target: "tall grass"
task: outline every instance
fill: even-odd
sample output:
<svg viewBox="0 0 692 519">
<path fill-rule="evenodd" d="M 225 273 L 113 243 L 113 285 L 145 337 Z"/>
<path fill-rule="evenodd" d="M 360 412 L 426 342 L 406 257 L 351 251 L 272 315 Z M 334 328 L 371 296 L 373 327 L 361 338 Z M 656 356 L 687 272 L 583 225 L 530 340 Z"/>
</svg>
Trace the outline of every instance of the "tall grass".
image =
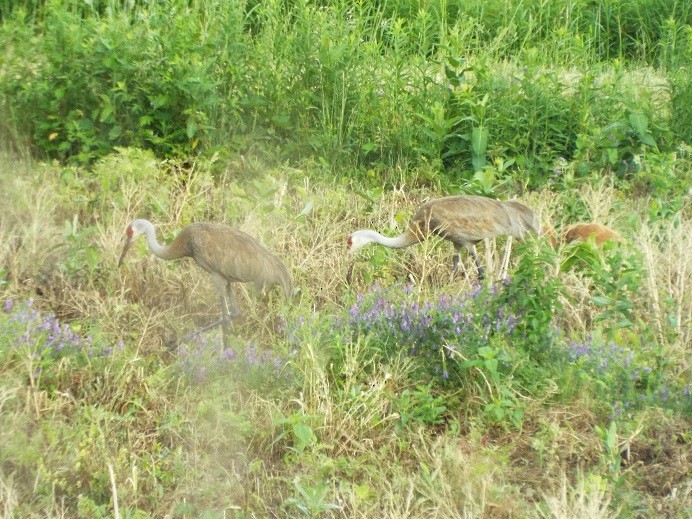
<svg viewBox="0 0 692 519">
<path fill-rule="evenodd" d="M 125 149 L 94 164 L 95 175 L 82 168 L 30 163 L 5 154 L 2 178 L 2 217 L 0 344 L 3 418 L 2 479 L 3 504 L 12 514 L 99 517 L 113 515 L 116 501 L 121 515 L 193 517 L 208 513 L 343 517 L 458 515 L 474 517 L 496 512 L 531 517 L 559 516 L 568 508 L 603 514 L 664 506 L 674 514 L 685 508 L 684 469 L 685 436 L 690 413 L 685 327 L 689 276 L 682 233 L 689 221 L 684 210 L 650 219 L 650 198 L 625 199 L 620 188 L 596 178 L 580 185 L 580 193 L 545 191 L 523 197 L 546 219 L 565 225 L 586 217 L 609 223 L 627 238 L 628 244 L 598 251 L 585 244 L 554 251 L 539 239 L 513 249 L 510 272 L 521 283 L 510 289 L 497 285 L 498 297 L 531 316 L 511 332 L 485 334 L 487 325 L 494 331 L 492 301 L 459 312 L 471 320 L 465 342 L 444 336 L 458 353 L 459 377 L 422 376 L 420 358 L 395 345 L 406 341 L 404 317 L 420 317 L 421 342 L 433 347 L 443 325 L 456 319 L 447 302 L 474 292 L 475 276 L 448 281 L 451 250 L 442 241 L 399 251 L 370 248 L 351 258 L 344 254 L 344 237 L 353 229 L 365 226 L 396 234 L 423 199 L 440 194 L 421 186 L 385 192 L 354 182 L 322 182 L 320 164 L 300 173 L 290 168 L 266 168 L 258 158 L 240 160 L 227 171 L 201 161 L 189 164 L 156 161 L 150 153 Z M 235 323 L 228 351 L 214 332 L 167 351 L 166 342 L 214 319 L 219 305 L 205 273 L 190 262 L 162 262 L 139 246 L 122 269 L 115 268 L 125 226 L 134 216 L 155 221 L 160 239 L 170 240 L 178 228 L 193 220 L 223 221 L 259 237 L 289 264 L 299 291 L 292 307 L 273 299 L 266 304 L 240 289 L 243 317 Z M 361 304 L 363 316 L 351 314 L 358 293 L 370 294 L 373 282 L 396 287 L 415 281 L 409 295 L 383 288 L 380 315 Z M 56 324 L 70 327 L 70 350 L 47 338 Z M 368 316 L 378 326 L 395 326 L 394 333 L 353 328 Z M 22 326 L 23 302 L 32 298 L 34 326 Z M 384 315 L 405 296 L 400 319 L 387 323 Z M 538 349 L 540 336 L 550 338 L 549 351 Z M 622 211 L 626 204 L 638 212 L 634 220 Z M 437 331 L 423 327 L 428 317 L 434 319 Z M 545 292 L 557 283 L 560 294 Z"/>
<path fill-rule="evenodd" d="M 683 92 L 690 82 L 675 70 L 689 68 L 689 6 L 684 2 L 655 1 L 591 3 L 577 2 L 466 2 L 387 3 L 301 2 L 289 6 L 279 1 L 233 4 L 209 1 L 161 3 L 27 3 L 3 6 L 0 39 L 8 50 L 0 72 L 0 90 L 5 123 L 42 154 L 89 164 L 117 146 L 149 147 L 160 156 L 245 152 L 251 150 L 280 156 L 296 164 L 307 158 L 322 160 L 338 171 L 364 166 L 380 172 L 391 166 L 441 165 L 449 178 L 464 177 L 485 160 L 514 158 L 518 167 L 541 173 L 530 181 L 541 185 L 558 157 L 571 159 L 595 130 L 605 131 L 635 109 L 649 119 L 650 140 L 641 135 L 615 158 L 588 160 L 586 166 L 612 166 L 628 151 L 636 154 L 653 140 L 661 150 L 673 150 L 685 132 L 685 120 L 671 114 L 686 110 L 685 97 L 673 96 L 670 108 L 659 110 L 642 101 L 662 88 Z M 657 82 L 640 81 L 630 90 L 609 76 L 627 78 L 639 64 L 650 64 Z M 487 128 L 487 146 L 473 147 L 473 133 Z"/>
</svg>

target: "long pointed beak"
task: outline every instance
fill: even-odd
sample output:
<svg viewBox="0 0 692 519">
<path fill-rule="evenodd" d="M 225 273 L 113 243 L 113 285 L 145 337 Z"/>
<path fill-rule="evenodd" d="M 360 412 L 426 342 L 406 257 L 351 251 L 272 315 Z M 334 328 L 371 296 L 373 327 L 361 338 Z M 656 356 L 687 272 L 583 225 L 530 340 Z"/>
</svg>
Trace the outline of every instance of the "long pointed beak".
<svg viewBox="0 0 692 519">
<path fill-rule="evenodd" d="M 132 242 L 132 238 L 128 235 L 120 257 L 118 262 L 118 266 L 119 268 L 122 264 L 127 253 L 130 248 Z"/>
</svg>

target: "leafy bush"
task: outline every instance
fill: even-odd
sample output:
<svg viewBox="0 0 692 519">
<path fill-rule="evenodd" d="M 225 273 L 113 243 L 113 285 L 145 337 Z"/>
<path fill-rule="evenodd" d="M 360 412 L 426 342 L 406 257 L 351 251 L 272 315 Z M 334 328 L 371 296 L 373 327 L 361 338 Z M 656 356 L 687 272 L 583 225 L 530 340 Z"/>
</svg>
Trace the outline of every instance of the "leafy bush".
<svg viewBox="0 0 692 519">
<path fill-rule="evenodd" d="M 394 399 L 394 408 L 400 417 L 398 423 L 400 427 L 425 425 L 423 426 L 438 425 L 444 423 L 444 417 L 450 399 L 440 396 L 433 396 L 431 389 L 431 384 L 427 385 L 418 385 L 415 390 L 405 389 L 399 396 Z"/>
<path fill-rule="evenodd" d="M 184 4 L 163 7 L 153 3 L 141 8 L 140 16 L 132 16 L 128 10 L 107 10 L 105 17 L 85 16 L 52 3 L 45 7 L 45 14 L 35 27 L 24 25 L 19 18 L 4 26 L 0 36 L 12 50 L 9 68 L 0 78 L 0 88 L 6 101 L 4 109 L 12 121 L 31 137 L 33 145 L 41 151 L 60 158 L 76 157 L 80 162 L 90 162 L 119 145 L 145 147 L 167 156 L 194 150 L 202 139 L 209 140 L 210 118 L 218 111 L 222 82 L 233 85 L 234 66 L 227 66 L 220 70 L 219 47 L 233 51 L 232 65 L 242 61 L 240 35 L 239 12 L 225 7 L 215 14 L 207 13 L 218 29 L 210 33 L 203 32 L 198 20 Z M 225 117 L 231 119 L 234 113 L 232 95 L 225 98 Z M 212 62 L 206 58 L 211 55 L 218 56 Z"/>
<path fill-rule="evenodd" d="M 232 8 L 216 0 L 192 3 L 180 0 L 166 3 L 41 2 L 0 3 L 0 40 L 7 51 L 0 70 L 0 101 L 4 130 L 48 157 L 90 163 L 121 145 L 153 150 L 159 157 L 253 151 L 283 162 L 317 158 L 339 172 L 362 167 L 386 177 L 391 166 L 409 165 L 444 169 L 449 178 L 466 180 L 490 161 L 515 161 L 514 173 L 521 185 L 542 186 L 558 158 L 584 157 L 585 168 L 594 166 L 614 168 L 653 140 L 661 151 L 671 151 L 688 135 L 688 91 L 689 8 L 677 1 L 647 0 L 590 4 L 559 3 L 547 10 L 543 2 L 475 1 L 458 5 L 447 2 L 389 2 L 385 7 L 373 3 L 311 2 L 288 4 L 282 1 L 235 3 Z M 608 81 L 609 74 L 629 75 L 630 62 L 671 65 L 656 72 L 663 82 L 635 81 L 631 89 Z"/>
<path fill-rule="evenodd" d="M 419 296 L 409 287 L 397 287 L 387 290 L 377 287 L 369 293 L 359 295 L 349 311 L 348 325 L 357 335 L 369 336 L 370 354 L 380 358 L 385 363 L 391 363 L 403 356 L 411 357 L 417 368 L 411 374 L 415 384 L 430 384 L 439 388 L 459 388 L 480 393 L 485 401 L 485 410 L 492 420 L 500 422 L 508 419 L 516 425 L 521 421 L 521 408 L 516 392 L 538 393 L 560 361 L 559 351 L 555 346 L 556 333 L 550 328 L 557 301 L 558 289 L 555 282 L 546 278 L 537 260 L 526 260 L 513 279 L 460 296 L 443 295 L 433 301 L 420 301 Z M 420 398 L 420 392 L 409 397 Z M 422 420 L 431 420 L 435 418 L 418 417 Z"/>
</svg>

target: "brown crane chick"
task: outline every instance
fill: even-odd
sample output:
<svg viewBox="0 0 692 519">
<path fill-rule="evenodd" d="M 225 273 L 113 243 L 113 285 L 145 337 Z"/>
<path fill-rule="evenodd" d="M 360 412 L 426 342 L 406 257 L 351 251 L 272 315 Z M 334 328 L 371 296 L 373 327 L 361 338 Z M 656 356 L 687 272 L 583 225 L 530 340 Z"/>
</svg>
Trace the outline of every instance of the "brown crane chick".
<svg viewBox="0 0 692 519">
<path fill-rule="evenodd" d="M 348 237 L 347 244 L 350 251 L 354 251 L 369 243 L 374 243 L 393 248 L 401 248 L 416 244 L 426 239 L 432 234 L 452 242 L 455 248 L 452 273 L 452 278 L 458 269 L 461 248 L 466 248 L 474 260 L 480 281 L 484 278 L 484 271 L 476 255 L 475 245 L 484 239 L 504 235 L 523 237 L 527 231 L 540 233 L 540 225 L 537 217 L 530 208 L 514 200 L 504 201 L 473 195 L 459 195 L 445 197 L 429 201 L 422 205 L 411 219 L 407 230 L 398 237 L 388 238 L 373 230 L 357 230 Z"/>
<path fill-rule="evenodd" d="M 293 291 L 291 277 L 283 262 L 272 254 L 257 240 L 244 232 L 222 225 L 210 223 L 194 223 L 184 228 L 170 245 L 161 245 L 157 242 L 154 227 L 148 220 L 136 219 L 126 229 L 127 238 L 117 266 L 121 265 L 133 241 L 141 235 L 145 236 L 150 250 L 159 258 L 169 260 L 190 257 L 204 270 L 209 273 L 221 300 L 222 316 L 220 320 L 185 336 L 182 340 L 222 324 L 224 345 L 227 346 L 228 324 L 240 314 L 235 299 L 233 283 L 252 283 L 261 292 L 269 291 L 275 285 L 280 286 L 287 300 L 291 298 Z"/>
<path fill-rule="evenodd" d="M 567 228 L 562 235 L 562 242 L 567 243 L 577 241 L 587 242 L 593 236 L 597 247 L 608 241 L 623 241 L 622 237 L 614 231 L 602 225 L 594 223 L 578 223 Z"/>
</svg>

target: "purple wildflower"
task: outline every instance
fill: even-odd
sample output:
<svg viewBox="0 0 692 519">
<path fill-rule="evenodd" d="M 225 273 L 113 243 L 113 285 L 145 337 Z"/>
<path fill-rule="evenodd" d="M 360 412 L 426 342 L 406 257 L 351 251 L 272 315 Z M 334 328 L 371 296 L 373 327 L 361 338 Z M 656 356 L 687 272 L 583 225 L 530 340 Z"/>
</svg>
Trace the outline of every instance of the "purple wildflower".
<svg viewBox="0 0 692 519">
<path fill-rule="evenodd" d="M 624 410 L 620 405 L 620 403 L 616 401 L 612 406 L 612 408 L 611 419 L 614 420 L 620 417 L 622 414 Z"/>
<path fill-rule="evenodd" d="M 660 391 L 660 395 L 661 399 L 665 401 L 666 400 L 668 399 L 669 393 L 668 388 L 665 386 L 663 386 Z"/>
<path fill-rule="evenodd" d="M 205 367 L 201 367 L 199 368 L 198 368 L 195 374 L 195 376 L 196 382 L 200 383 L 204 381 L 205 380 L 207 375 L 207 371 Z"/>
<path fill-rule="evenodd" d="M 237 355 L 235 351 L 231 348 L 227 348 L 222 351 L 221 355 L 221 359 L 226 361 L 230 361 L 235 359 Z"/>
</svg>

